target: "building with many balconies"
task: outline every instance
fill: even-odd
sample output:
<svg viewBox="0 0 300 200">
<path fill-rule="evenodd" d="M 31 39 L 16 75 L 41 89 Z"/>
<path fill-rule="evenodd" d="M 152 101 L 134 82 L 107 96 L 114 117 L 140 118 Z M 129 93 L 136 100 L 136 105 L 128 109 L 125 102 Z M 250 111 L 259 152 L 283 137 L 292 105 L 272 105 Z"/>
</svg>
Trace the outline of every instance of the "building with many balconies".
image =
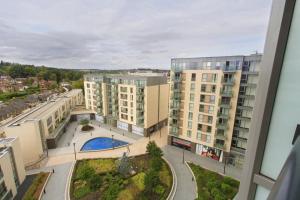
<svg viewBox="0 0 300 200">
<path fill-rule="evenodd" d="M 96 120 L 127 131 L 140 135 L 147 136 L 167 124 L 168 110 L 168 101 L 169 85 L 167 82 L 167 77 L 165 76 L 149 73 L 137 74 L 121 75 L 112 75 L 88 74 L 84 76 L 85 101 L 87 109 L 93 110 L 96 114 Z"/>
<path fill-rule="evenodd" d="M 260 53 L 248 56 L 205 57 L 199 58 L 176 58 L 171 60 L 171 74 L 169 124 L 169 136 L 168 143 L 177 146 L 187 149 L 200 155 L 210 157 L 221 162 L 228 158 L 228 162 L 239 166 L 242 165 L 246 147 L 254 103 L 256 87 L 258 79 L 259 65 L 261 58 Z"/>
</svg>

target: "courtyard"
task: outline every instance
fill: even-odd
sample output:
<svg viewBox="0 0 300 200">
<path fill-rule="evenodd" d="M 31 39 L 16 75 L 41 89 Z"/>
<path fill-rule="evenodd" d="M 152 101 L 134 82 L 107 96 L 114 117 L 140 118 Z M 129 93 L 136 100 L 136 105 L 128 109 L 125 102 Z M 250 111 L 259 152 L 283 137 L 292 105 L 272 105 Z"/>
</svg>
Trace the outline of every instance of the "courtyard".
<svg viewBox="0 0 300 200">
<path fill-rule="evenodd" d="M 174 199 L 180 199 L 184 198 L 189 199 L 195 199 L 197 195 L 196 184 L 194 180 L 192 180 L 192 175 L 186 165 L 182 163 L 182 150 L 176 147 L 167 145 L 167 127 L 163 127 L 161 130 L 154 133 L 150 137 L 144 137 L 105 125 L 91 119 L 90 125 L 94 127 L 93 131 L 82 132 L 80 122 L 71 122 L 67 127 L 66 131 L 62 136 L 58 142 L 58 148 L 49 150 L 47 160 L 43 168 L 28 171 L 28 173 L 34 173 L 42 171 L 56 171 L 51 176 L 43 194 L 42 199 L 46 200 L 55 199 L 69 199 L 69 188 L 68 184 L 70 180 L 72 168 L 75 164 L 75 153 L 76 155 L 76 160 L 91 159 L 120 158 L 125 153 L 129 156 L 135 156 L 147 153 L 146 152 L 146 147 L 149 141 L 155 141 L 158 147 L 162 148 L 164 157 L 170 164 L 174 170 L 177 178 L 176 182 L 177 184 L 174 193 Z M 127 145 L 119 148 L 95 151 L 80 152 L 82 147 L 87 141 L 100 137 L 112 138 L 129 143 Z M 210 159 L 204 158 L 185 150 L 185 161 L 193 162 L 206 168 L 211 168 L 214 172 L 222 173 L 223 169 L 223 164 Z M 227 175 L 236 179 L 239 179 L 240 172 L 238 169 L 227 167 Z"/>
</svg>

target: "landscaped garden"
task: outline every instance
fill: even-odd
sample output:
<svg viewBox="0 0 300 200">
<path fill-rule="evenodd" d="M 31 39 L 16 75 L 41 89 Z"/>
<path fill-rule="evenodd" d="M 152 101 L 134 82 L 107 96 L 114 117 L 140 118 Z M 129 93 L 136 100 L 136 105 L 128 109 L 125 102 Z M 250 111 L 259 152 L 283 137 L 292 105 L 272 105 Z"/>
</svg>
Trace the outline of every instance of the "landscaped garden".
<svg viewBox="0 0 300 200">
<path fill-rule="evenodd" d="M 45 183 L 49 175 L 49 172 L 42 172 L 38 174 L 37 174 L 32 183 L 31 186 L 30 186 L 22 199 L 25 200 L 38 200 L 40 195 L 43 191 L 42 190 Z"/>
<path fill-rule="evenodd" d="M 173 184 L 172 173 L 167 163 L 162 158 L 162 152 L 160 148 L 156 146 L 155 142 L 149 142 L 147 146 L 147 154 L 133 157 L 127 157 L 125 153 L 121 158 L 117 159 L 113 158 L 81 160 L 76 163 L 71 182 L 70 197 L 74 200 L 89 200 L 93 199 L 110 200 L 118 199 L 119 200 L 145 200 L 149 199 L 154 200 L 166 199 L 170 192 Z"/>
<path fill-rule="evenodd" d="M 81 131 L 89 131 L 94 130 L 94 127 L 90 125 L 89 124 L 89 120 L 88 119 L 84 119 L 80 121 L 80 123 L 82 126 Z"/>
<path fill-rule="evenodd" d="M 230 200 L 234 198 L 238 191 L 239 186 L 239 182 L 229 177 L 223 176 L 217 173 L 210 171 L 192 163 L 188 163 L 191 168 L 195 176 L 197 182 L 198 192 L 198 200 Z"/>
</svg>

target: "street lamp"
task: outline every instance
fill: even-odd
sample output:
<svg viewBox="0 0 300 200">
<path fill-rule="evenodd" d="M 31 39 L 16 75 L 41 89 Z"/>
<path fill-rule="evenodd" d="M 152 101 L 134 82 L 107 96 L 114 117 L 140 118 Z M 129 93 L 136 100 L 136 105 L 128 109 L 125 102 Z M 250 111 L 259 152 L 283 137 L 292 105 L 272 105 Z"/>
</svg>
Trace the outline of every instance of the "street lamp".
<svg viewBox="0 0 300 200">
<path fill-rule="evenodd" d="M 112 135 L 112 146 L 114 150 L 114 135 Z"/>
<path fill-rule="evenodd" d="M 76 161 L 76 151 L 75 147 L 76 143 L 74 141 L 73 145 L 74 149 L 74 153 L 75 159 Z"/>
</svg>

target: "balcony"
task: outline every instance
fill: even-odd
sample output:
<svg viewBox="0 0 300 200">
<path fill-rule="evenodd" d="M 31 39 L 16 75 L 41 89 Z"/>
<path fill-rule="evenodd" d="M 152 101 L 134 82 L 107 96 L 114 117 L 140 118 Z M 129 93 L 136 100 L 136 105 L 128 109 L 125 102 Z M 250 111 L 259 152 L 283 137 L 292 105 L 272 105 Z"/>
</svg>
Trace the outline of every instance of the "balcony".
<svg viewBox="0 0 300 200">
<path fill-rule="evenodd" d="M 227 85 L 232 85 L 232 87 L 235 83 L 235 82 L 234 78 L 223 78 L 222 80 L 222 84 Z"/>
<path fill-rule="evenodd" d="M 224 150 L 226 149 L 226 144 L 224 143 L 225 144 L 215 142 L 214 145 L 215 147 L 219 149 Z"/>
<path fill-rule="evenodd" d="M 228 119 L 226 120 L 230 119 L 230 118 L 229 114 L 225 114 L 221 112 L 218 112 L 217 116 L 220 118 L 224 119 Z"/>
<path fill-rule="evenodd" d="M 217 123 L 217 129 L 227 130 L 228 129 L 228 125 L 227 122 L 225 123 Z"/>
<path fill-rule="evenodd" d="M 221 107 L 230 109 L 231 107 L 231 102 L 220 101 L 219 106 Z"/>
<path fill-rule="evenodd" d="M 233 97 L 233 92 L 231 91 L 222 91 L 220 92 L 221 96 L 228 97 Z"/>
<path fill-rule="evenodd" d="M 255 99 L 255 95 L 253 94 L 239 94 L 239 97 L 249 99 Z"/>
<path fill-rule="evenodd" d="M 224 142 L 227 138 L 227 136 L 223 133 L 216 133 L 216 139 L 224 140 Z"/>
</svg>

